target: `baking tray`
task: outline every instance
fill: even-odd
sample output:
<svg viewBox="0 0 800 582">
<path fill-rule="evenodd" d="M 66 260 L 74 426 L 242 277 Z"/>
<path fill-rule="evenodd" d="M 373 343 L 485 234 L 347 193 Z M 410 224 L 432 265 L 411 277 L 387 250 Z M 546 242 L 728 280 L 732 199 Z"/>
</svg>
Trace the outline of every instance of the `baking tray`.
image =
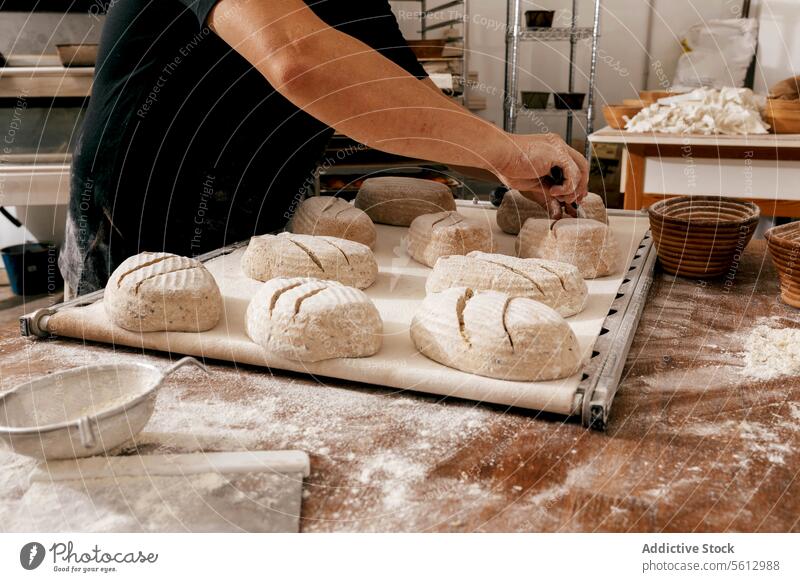
<svg viewBox="0 0 800 582">
<path fill-rule="evenodd" d="M 381 271 L 375 285 L 366 290 L 383 316 L 385 329 L 384 347 L 371 358 L 337 359 L 307 364 L 281 359 L 265 352 L 244 335 L 244 313 L 249 298 L 262 283 L 245 278 L 238 266 L 246 241 L 199 256 L 216 277 L 225 300 L 225 315 L 217 327 L 204 333 L 158 332 L 139 334 L 115 328 L 104 315 L 101 290 L 65 303 L 46 308 L 21 318 L 21 333 L 27 336 L 44 337 L 53 335 L 168 352 L 305 373 L 320 379 L 331 378 L 550 412 L 580 419 L 584 425 L 604 430 L 627 355 L 652 278 L 655 256 L 644 213 L 610 210 L 610 221 L 625 258 L 623 267 L 613 276 L 587 281 L 590 293 L 585 311 L 567 320 L 578 337 L 585 363 L 583 371 L 569 378 L 547 382 L 515 382 L 482 377 L 454 370 L 427 359 L 416 351 L 408 335 L 408 324 L 416 306 L 424 295 L 424 285 L 429 269 L 409 258 L 403 249 L 408 229 L 376 224 L 379 234 L 375 252 Z M 495 210 L 490 204 L 458 201 L 459 211 L 493 226 L 499 252 L 512 253 L 514 237 L 503 233 L 496 227 Z"/>
</svg>

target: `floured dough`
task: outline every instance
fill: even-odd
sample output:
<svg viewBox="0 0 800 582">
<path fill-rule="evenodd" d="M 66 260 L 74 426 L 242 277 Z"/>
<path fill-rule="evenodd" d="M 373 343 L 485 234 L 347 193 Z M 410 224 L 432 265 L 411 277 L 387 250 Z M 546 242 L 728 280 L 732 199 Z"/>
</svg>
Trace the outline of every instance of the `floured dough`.
<svg viewBox="0 0 800 582">
<path fill-rule="evenodd" d="M 588 287 L 575 266 L 569 264 L 541 259 L 524 259 L 475 251 L 465 256 L 452 255 L 439 258 L 426 282 L 427 293 L 439 292 L 454 287 L 467 287 L 477 291 L 491 290 L 505 293 L 513 297 L 525 297 L 539 301 L 549 306 L 565 317 L 576 314 L 584 308 L 588 294 Z"/>
<path fill-rule="evenodd" d="M 276 278 L 265 283 L 254 296 L 248 306 L 246 314 L 246 332 L 251 339 L 266 350 L 286 359 L 305 362 L 313 362 L 334 358 L 371 356 L 380 349 L 382 341 L 382 320 L 376 307 L 363 291 L 332 281 L 303 278 Z"/>
<path fill-rule="evenodd" d="M 558 221 L 530 219 L 525 223 L 516 241 L 517 255 L 523 258 L 541 258 L 569 263 L 577 267 L 582 277 L 589 279 L 606 276 L 615 272 L 620 262 L 619 252 L 615 237 L 607 225 L 595 220 L 587 219 L 564 218 Z"/>
<path fill-rule="evenodd" d="M 265 281 L 278 277 L 310 277 L 328 280 L 335 280 L 347 285 L 362 289 L 374 284 L 378 271 L 377 263 L 371 250 L 366 245 L 349 240 L 333 237 L 296 234 L 283 232 L 278 235 L 265 235 L 253 237 L 242 256 L 241 265 L 244 274 L 253 279 Z"/>
<path fill-rule="evenodd" d="M 411 337 L 418 350 L 430 359 L 462 371 L 505 380 L 542 381 L 567 377 L 576 373 L 581 365 L 579 345 L 575 335 L 564 319 L 556 312 L 542 303 L 526 298 L 515 298 L 503 293 L 491 291 L 479 292 L 463 287 L 458 287 L 427 295 L 415 314 L 411 326 Z"/>
<path fill-rule="evenodd" d="M 527 198 L 517 190 L 509 190 L 503 197 L 502 201 L 497 211 L 496 217 L 497 223 L 503 232 L 514 235 L 518 234 L 524 223 L 528 218 L 549 218 L 547 210 L 534 201 Z"/>
<path fill-rule="evenodd" d="M 371 219 L 361 210 L 355 207 L 346 201 L 333 196 L 314 196 L 304 200 L 293 216 L 290 226 L 291 233 L 301 234 L 331 236 L 356 241 L 372 248 L 376 240 L 376 229 Z"/>
<path fill-rule="evenodd" d="M 593 193 L 588 193 L 580 205 L 583 212 L 583 217 L 589 219 L 595 220 L 608 225 L 608 219 L 606 207 L 601 196 Z"/>
<path fill-rule="evenodd" d="M 476 250 L 488 252 L 493 252 L 493 242 L 492 231 L 488 224 L 468 219 L 454 211 L 418 216 L 412 223 L 409 229 L 408 240 L 408 251 L 412 258 L 422 263 L 432 267 L 440 256 L 455 255 L 463 255 Z"/>
<path fill-rule="evenodd" d="M 409 226 L 414 219 L 421 215 L 456 209 L 455 201 L 449 186 L 430 180 L 404 177 L 375 177 L 364 181 L 355 199 L 355 207 L 364 210 L 374 222 L 391 225 Z"/>
<path fill-rule="evenodd" d="M 222 312 L 222 298 L 216 282 L 210 272 L 197 260 L 168 253 L 143 252 L 127 259 L 113 272 L 106 286 L 103 299 L 105 311 L 111 321 L 119 327 L 136 332 L 169 331 L 201 332 L 213 328 L 218 322 Z"/>
</svg>

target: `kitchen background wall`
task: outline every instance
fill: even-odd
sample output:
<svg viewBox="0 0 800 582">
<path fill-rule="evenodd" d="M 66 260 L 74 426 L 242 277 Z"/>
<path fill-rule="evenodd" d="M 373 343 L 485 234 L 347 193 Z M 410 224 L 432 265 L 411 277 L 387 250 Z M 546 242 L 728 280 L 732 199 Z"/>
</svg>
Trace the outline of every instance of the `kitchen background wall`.
<svg viewBox="0 0 800 582">
<path fill-rule="evenodd" d="M 618 102 L 625 97 L 634 97 L 640 88 L 655 88 L 671 79 L 681 50 L 679 41 L 690 26 L 708 19 L 735 17 L 741 7 L 742 0 L 602 0 L 597 89 L 598 102 Z M 95 15 L 3 12 L 0 18 L 0 53 L 55 53 L 55 44 L 63 42 L 97 42 L 103 21 Z M 755 88 L 763 93 L 770 84 L 797 72 L 792 64 L 800 61 L 800 5 L 797 0 L 753 0 L 750 15 L 760 20 L 760 39 Z M 471 69 L 478 72 L 481 86 L 477 89 L 486 97 L 487 107 L 480 115 L 498 124 L 502 123 L 502 93 L 504 73 L 504 27 L 506 19 L 505 0 L 470 0 L 471 11 L 470 36 Z M 567 82 L 568 43 L 524 43 L 522 47 L 521 89 L 565 90 Z M 33 207 L 16 210 L 29 227 L 18 230 L 0 217 L 0 247 L 33 239 L 60 239 L 63 231 L 64 208 Z M 409 38 L 416 38 L 417 20 L 407 16 L 419 7 L 419 1 L 393 1 L 397 13 L 403 15 L 401 26 Z M 562 23 L 567 22 L 571 0 L 542 0 L 523 3 L 524 9 L 554 9 Z M 577 90 L 585 90 L 588 84 L 589 43 L 580 45 L 578 52 Z M 588 26 L 591 22 L 592 0 L 579 0 L 579 25 Z M 561 121 L 548 119 L 552 131 L 562 132 Z M 578 120 L 576 137 L 582 138 L 582 120 Z M 439 0 L 428 0 L 429 6 L 435 6 Z M 522 120 L 519 131 L 527 130 Z M 541 128 L 531 127 L 527 131 L 537 131 Z"/>
</svg>

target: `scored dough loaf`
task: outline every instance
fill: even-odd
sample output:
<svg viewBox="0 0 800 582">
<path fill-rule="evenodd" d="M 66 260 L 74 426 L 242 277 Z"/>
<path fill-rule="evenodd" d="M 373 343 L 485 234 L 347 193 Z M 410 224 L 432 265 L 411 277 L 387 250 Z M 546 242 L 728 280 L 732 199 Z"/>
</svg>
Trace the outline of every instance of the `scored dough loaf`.
<svg viewBox="0 0 800 582">
<path fill-rule="evenodd" d="M 375 177 L 364 181 L 355 199 L 355 207 L 363 210 L 374 222 L 399 226 L 409 226 L 414 219 L 421 215 L 456 209 L 455 201 L 449 186 L 431 180 L 403 177 Z"/>
<path fill-rule="evenodd" d="M 440 292 L 453 287 L 467 287 L 477 291 L 499 291 L 514 297 L 525 297 L 542 302 L 566 318 L 579 312 L 584 308 L 588 294 L 587 285 L 575 266 L 566 263 L 533 258 L 526 259 L 474 251 L 465 256 L 452 255 L 439 258 L 426 282 L 426 293 Z"/>
<path fill-rule="evenodd" d="M 593 193 L 588 193 L 583 200 L 580 205 L 584 218 L 596 220 L 604 224 L 608 224 L 608 219 L 606 207 L 601 196 Z"/>
<path fill-rule="evenodd" d="M 515 235 L 519 233 L 523 225 L 528 218 L 549 218 L 547 210 L 534 201 L 527 198 L 517 190 L 509 190 L 504 196 L 496 214 L 497 223 L 501 230 L 506 233 Z"/>
<path fill-rule="evenodd" d="M 371 286 L 377 277 L 378 267 L 372 251 L 365 245 L 354 241 L 333 237 L 296 234 L 283 232 L 277 235 L 264 235 L 253 237 L 242 256 L 241 267 L 245 275 L 256 280 L 265 281 L 278 277 L 310 277 L 321 279 L 338 281 L 345 285 L 352 286 L 362 289 Z"/>
<path fill-rule="evenodd" d="M 143 252 L 128 258 L 113 272 L 105 288 L 103 301 L 106 314 L 113 323 L 125 329 L 138 332 L 165 331 L 201 332 L 213 328 L 219 321 L 223 307 L 221 293 L 211 273 L 198 260 L 168 253 Z"/>
<path fill-rule="evenodd" d="M 419 351 L 432 360 L 462 371 L 505 380 L 530 381 L 543 381 L 568 377 L 577 372 L 581 363 L 580 350 L 576 336 L 563 318 L 556 312 L 542 303 L 529 299 L 492 291 L 479 292 L 463 287 L 456 287 L 437 293 L 428 294 L 413 317 L 410 331 L 412 340 Z"/>
<path fill-rule="evenodd" d="M 372 248 L 376 241 L 376 230 L 374 224 L 366 213 L 342 199 L 332 196 L 313 196 L 302 202 L 291 220 L 290 231 L 297 234 L 331 236 L 350 240 L 364 244 Z"/>
<path fill-rule="evenodd" d="M 535 219 L 527 220 L 516 241 L 516 250 L 519 257 L 526 258 L 534 257 L 569 263 L 577 267 L 582 277 L 589 279 L 606 276 L 615 272 L 620 261 L 616 239 L 608 226 L 595 220 L 587 219 L 564 218 L 555 222 L 549 220 Z"/>
<path fill-rule="evenodd" d="M 449 211 L 419 216 L 412 223 L 409 229 L 408 240 L 408 252 L 412 258 L 430 267 L 434 265 L 439 257 L 450 255 L 464 255 L 472 251 L 479 251 L 492 252 L 494 247 L 491 228 L 486 224 L 471 220 L 454 211 Z"/>
<path fill-rule="evenodd" d="M 252 298 L 246 313 L 246 332 L 253 341 L 268 351 L 287 359 L 305 362 L 314 362 L 327 359 L 345 357 L 364 357 L 373 355 L 380 349 L 382 341 L 382 320 L 376 307 L 363 291 L 332 281 L 303 278 L 275 278 L 265 283 Z"/>
</svg>

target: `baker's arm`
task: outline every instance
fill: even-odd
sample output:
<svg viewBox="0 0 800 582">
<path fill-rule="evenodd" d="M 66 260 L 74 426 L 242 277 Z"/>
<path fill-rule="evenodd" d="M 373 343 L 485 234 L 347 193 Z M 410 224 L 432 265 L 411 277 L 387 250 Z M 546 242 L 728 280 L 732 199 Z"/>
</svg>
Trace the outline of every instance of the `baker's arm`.
<svg viewBox="0 0 800 582">
<path fill-rule="evenodd" d="M 256 67 L 281 94 L 312 116 L 365 145 L 392 153 L 450 164 L 480 168 L 493 173 L 510 187 L 526 190 L 542 188 L 539 177 L 548 175 L 553 166 L 561 166 L 566 176 L 564 186 L 547 188 L 549 194 L 570 199 L 586 190 L 585 176 L 571 149 L 554 134 L 529 136 L 509 134 L 463 109 L 360 41 L 329 26 L 314 14 L 302 0 L 219 0 L 207 20 L 214 32 Z"/>
</svg>

